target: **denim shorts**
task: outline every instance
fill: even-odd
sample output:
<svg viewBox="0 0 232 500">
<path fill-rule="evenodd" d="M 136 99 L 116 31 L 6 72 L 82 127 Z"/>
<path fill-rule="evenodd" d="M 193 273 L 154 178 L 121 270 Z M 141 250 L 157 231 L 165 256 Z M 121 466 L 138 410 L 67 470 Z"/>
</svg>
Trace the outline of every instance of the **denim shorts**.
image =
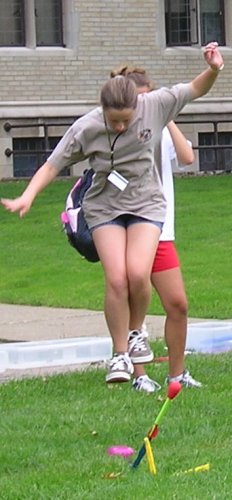
<svg viewBox="0 0 232 500">
<path fill-rule="evenodd" d="M 138 223 L 143 223 L 145 222 L 150 223 L 156 226 L 162 231 L 163 223 L 164 222 L 157 221 L 153 221 L 143 217 L 138 216 L 131 214 L 123 214 L 113 219 L 113 220 L 102 223 L 99 224 L 91 228 L 91 233 L 95 229 L 103 226 L 110 225 L 117 225 L 127 229 L 130 225 Z"/>
</svg>

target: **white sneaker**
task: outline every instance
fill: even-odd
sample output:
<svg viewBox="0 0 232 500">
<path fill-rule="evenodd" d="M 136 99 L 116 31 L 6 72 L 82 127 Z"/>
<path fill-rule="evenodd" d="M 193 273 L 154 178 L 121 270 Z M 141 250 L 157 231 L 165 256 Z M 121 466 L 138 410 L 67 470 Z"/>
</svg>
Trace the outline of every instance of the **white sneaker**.
<svg viewBox="0 0 232 500">
<path fill-rule="evenodd" d="M 161 386 L 155 381 L 149 378 L 148 375 L 143 375 L 133 379 L 132 387 L 136 390 L 143 391 L 149 393 L 153 393 L 160 390 L 161 388 Z"/>
<path fill-rule="evenodd" d="M 180 381 L 185 387 L 191 387 L 200 388 L 202 387 L 202 383 L 193 378 L 188 370 L 184 370 L 182 378 Z"/>
<path fill-rule="evenodd" d="M 134 368 L 129 356 L 127 352 L 123 354 L 115 354 L 109 363 L 109 370 L 107 375 L 106 376 L 106 382 L 108 383 L 121 382 L 125 382 L 129 381 L 134 370 Z"/>
<path fill-rule="evenodd" d="M 181 383 L 184 386 L 190 388 L 200 388 L 202 387 L 202 383 L 198 381 L 193 378 L 188 370 L 184 370 L 183 374 L 177 377 L 173 377 L 173 378 L 168 376 L 166 380 L 167 383 L 169 383 L 173 381 L 177 381 Z"/>
<path fill-rule="evenodd" d="M 133 364 L 140 364 L 149 363 L 153 360 L 154 356 L 152 351 L 148 342 L 148 332 L 143 329 L 139 330 L 134 330 L 129 332 L 128 343 L 128 349 L 129 355 Z"/>
</svg>

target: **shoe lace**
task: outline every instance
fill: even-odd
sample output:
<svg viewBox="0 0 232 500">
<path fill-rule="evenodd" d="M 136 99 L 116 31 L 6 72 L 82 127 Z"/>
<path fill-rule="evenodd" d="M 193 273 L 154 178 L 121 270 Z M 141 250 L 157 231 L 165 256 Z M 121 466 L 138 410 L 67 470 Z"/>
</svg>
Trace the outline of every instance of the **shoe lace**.
<svg viewBox="0 0 232 500">
<path fill-rule="evenodd" d="M 130 359 L 125 356 L 126 355 L 120 354 L 122 355 L 116 355 L 110 360 L 109 365 L 111 369 L 116 369 L 122 371 L 125 369 L 125 363 L 128 368 L 130 364 Z"/>
<path fill-rule="evenodd" d="M 133 348 L 133 350 L 138 351 L 143 351 L 147 350 L 147 346 L 146 345 L 145 340 L 148 335 L 144 332 L 139 332 L 141 333 L 132 334 L 129 339 L 129 353 Z"/>
</svg>

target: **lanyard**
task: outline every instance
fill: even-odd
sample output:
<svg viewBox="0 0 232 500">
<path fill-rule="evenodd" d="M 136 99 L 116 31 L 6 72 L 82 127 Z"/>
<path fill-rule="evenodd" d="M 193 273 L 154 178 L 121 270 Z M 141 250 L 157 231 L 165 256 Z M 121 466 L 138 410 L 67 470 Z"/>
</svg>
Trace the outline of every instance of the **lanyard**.
<svg viewBox="0 0 232 500">
<path fill-rule="evenodd" d="M 104 114 L 104 119 L 105 127 L 107 134 L 108 141 L 110 149 L 110 154 L 111 170 L 114 170 L 114 150 L 115 144 L 117 140 L 119 137 L 123 132 L 119 132 L 112 143 L 111 142 L 109 130 L 108 131 L 106 120 Z"/>
</svg>

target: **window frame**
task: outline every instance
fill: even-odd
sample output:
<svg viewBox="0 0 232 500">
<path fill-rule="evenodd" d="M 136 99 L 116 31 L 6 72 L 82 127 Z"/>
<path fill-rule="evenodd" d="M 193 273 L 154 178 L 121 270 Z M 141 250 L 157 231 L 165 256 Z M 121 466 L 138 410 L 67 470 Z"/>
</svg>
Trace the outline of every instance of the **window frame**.
<svg viewBox="0 0 232 500">
<path fill-rule="evenodd" d="M 35 7 L 35 0 L 19 0 L 20 4 L 20 8 L 22 11 L 22 30 L 23 28 L 22 39 L 23 37 L 22 43 L 18 44 L 4 45 L 0 45 L 0 51 L 6 50 L 10 50 L 23 51 L 26 49 L 47 49 L 45 50 L 52 49 L 57 50 L 66 48 L 65 38 L 67 37 L 66 33 L 69 31 L 65 25 L 67 17 L 70 23 L 69 12 L 72 7 L 73 0 L 57 0 L 59 5 L 60 21 L 59 19 L 60 38 L 61 42 L 47 45 L 45 44 L 37 44 L 36 28 Z"/>
<path fill-rule="evenodd" d="M 20 43 L 13 43 L 9 45 L 1 44 L 1 41 L 0 44 L 0 49 L 4 48 L 13 47 L 20 47 L 18 48 L 24 47 L 26 42 L 25 31 L 25 5 L 24 0 L 18 0 L 19 6 L 19 8 L 21 12 L 21 21 L 22 27 L 21 25 L 22 35 L 22 42 Z M 15 36 L 15 31 L 13 31 L 12 32 Z"/>
<path fill-rule="evenodd" d="M 43 136 L 45 137 L 34 136 L 12 137 L 13 157 L 13 176 L 16 178 L 29 178 L 33 176 L 40 167 L 46 160 L 63 136 Z M 65 168 L 57 175 L 64 178 L 64 176 L 69 177 L 70 175 L 70 168 Z M 23 159 L 24 171 L 20 170 L 20 163 Z"/>
<path fill-rule="evenodd" d="M 232 172 L 232 131 L 223 131 L 213 130 L 215 131 L 200 132 L 198 133 L 199 155 L 199 172 L 213 171 L 217 171 Z M 207 156 L 211 156 L 208 160 Z M 227 161 L 227 156 L 230 158 Z M 208 164 L 210 166 L 207 168 Z"/>
<path fill-rule="evenodd" d="M 179 47 L 198 47 L 204 45 L 204 41 L 202 44 L 203 33 L 202 32 L 203 27 L 202 20 L 200 5 L 200 0 L 193 0 L 195 3 L 192 8 L 189 4 L 189 8 L 193 13 L 195 10 L 195 28 L 192 22 L 192 26 L 189 27 L 189 41 L 172 41 L 171 17 L 172 11 L 172 0 L 164 0 L 165 6 L 164 5 L 165 21 L 166 43 L 166 48 Z M 219 0 L 219 9 L 221 13 L 221 17 L 220 22 L 222 42 L 220 45 L 225 47 L 226 43 L 226 33 L 225 0 Z M 187 9 L 188 0 L 186 0 L 185 4 Z M 194 28 L 195 33 L 192 33 Z M 194 34 L 196 39 L 194 41 Z M 189 19 L 191 15 L 191 11 L 189 17 Z"/>
<path fill-rule="evenodd" d="M 38 43 L 38 35 L 36 23 L 36 0 L 33 0 L 35 8 L 34 9 L 34 15 L 35 33 L 36 43 L 36 47 L 64 47 L 64 43 L 63 16 L 63 4 L 62 0 L 55 0 L 57 3 L 59 11 L 59 18 L 58 16 L 59 24 L 59 31 L 60 43 L 51 43 L 48 45 L 45 43 Z"/>
</svg>

